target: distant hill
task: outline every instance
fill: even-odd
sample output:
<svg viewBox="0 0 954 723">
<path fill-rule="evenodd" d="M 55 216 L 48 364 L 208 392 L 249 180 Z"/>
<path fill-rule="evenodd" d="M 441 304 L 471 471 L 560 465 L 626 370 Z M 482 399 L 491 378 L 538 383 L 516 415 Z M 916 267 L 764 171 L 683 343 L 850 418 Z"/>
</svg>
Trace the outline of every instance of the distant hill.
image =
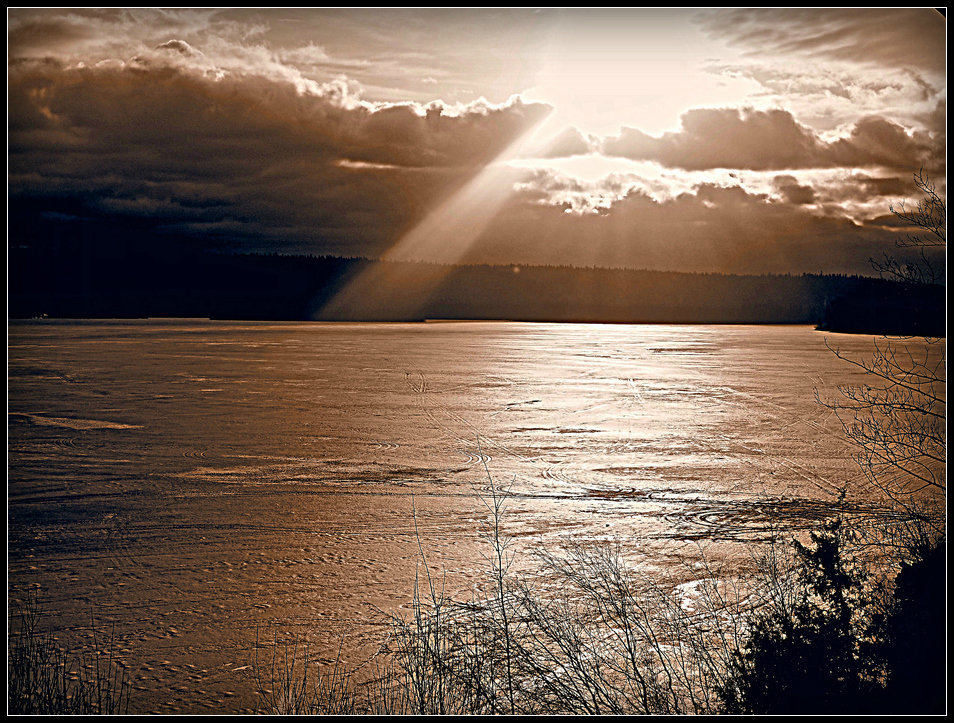
<svg viewBox="0 0 954 723">
<path fill-rule="evenodd" d="M 913 286 L 866 277 L 831 275 L 730 275 L 591 268 L 475 265 L 458 266 L 331 257 L 213 253 L 168 249 L 166 253 L 81 253 L 69 248 L 53 253 L 14 247 L 9 252 L 8 314 L 12 319 L 45 316 L 73 318 L 206 317 L 215 319 L 348 320 L 494 319 L 575 322 L 635 322 L 773 324 L 815 324 L 832 331 L 944 335 L 946 298 L 943 286 Z"/>
</svg>

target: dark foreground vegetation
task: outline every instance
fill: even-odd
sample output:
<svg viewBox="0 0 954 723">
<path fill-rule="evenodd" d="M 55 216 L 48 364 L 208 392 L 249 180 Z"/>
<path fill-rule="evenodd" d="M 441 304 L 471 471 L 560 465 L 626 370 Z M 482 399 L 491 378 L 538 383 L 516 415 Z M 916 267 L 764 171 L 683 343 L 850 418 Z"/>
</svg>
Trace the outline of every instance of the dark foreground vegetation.
<svg viewBox="0 0 954 723">
<path fill-rule="evenodd" d="M 390 632 L 370 673 L 314 663 L 303 640 L 257 644 L 254 666 L 261 713 L 275 714 L 886 714 L 943 714 L 946 710 L 946 544 L 919 525 L 876 538 L 859 522 L 834 517 L 804 543 L 777 536 L 750 549 L 755 570 L 744 578 L 727 576 L 711 561 L 700 559 L 694 567 L 695 588 L 690 595 L 673 580 L 654 578 L 627 567 L 621 545 L 581 544 L 542 554 L 538 572 L 513 574 L 510 541 L 503 532 L 506 493 L 491 492 L 487 528 L 488 555 L 483 585 L 466 601 L 446 596 L 423 560 L 409 617 L 391 616 Z M 42 627 L 33 604 L 12 620 L 8 662 L 8 713 L 111 714 L 127 711 L 130 685 L 106 644 L 72 653 Z"/>
<path fill-rule="evenodd" d="M 704 559 L 695 566 L 696 593 L 688 599 L 672 581 L 655 579 L 627 567 L 620 546 L 576 544 L 556 554 L 544 553 L 539 573 L 511 575 L 509 542 L 499 529 L 503 497 L 493 495 L 488 530 L 488 562 L 484 586 L 468 600 L 448 599 L 425 570 L 421 574 L 410 616 L 391 618 L 391 633 L 370 678 L 338 666 L 313 666 L 300 642 L 276 643 L 256 666 L 262 712 L 310 714 L 778 714 L 944 713 L 945 709 L 945 544 L 918 529 L 902 556 L 883 538 L 877 542 L 857 524 L 834 518 L 804 543 L 784 544 L 781 538 L 751 548 L 756 571 L 745 580 L 728 578 Z"/>
<path fill-rule="evenodd" d="M 113 655 L 112 639 L 97 633 L 95 624 L 91 624 L 92 642 L 88 647 L 78 649 L 59 640 L 47 626 L 39 599 L 33 592 L 26 599 L 16 602 L 9 611 L 7 671 L 8 675 L 7 714 L 98 715 L 125 714 L 128 710 L 131 686 L 123 666 Z"/>
<path fill-rule="evenodd" d="M 785 603 L 749 614 L 748 638 L 740 650 L 733 652 L 727 684 L 719 687 L 724 711 L 731 713 L 808 714 L 936 714 L 945 712 L 945 636 L 938 634 L 945 629 L 945 543 L 921 541 L 908 551 L 892 584 L 871 575 L 845 548 L 855 532 L 841 529 L 842 522 L 834 519 L 820 532 L 811 533 L 812 545 L 794 543 L 798 561 L 792 598 Z"/>
</svg>

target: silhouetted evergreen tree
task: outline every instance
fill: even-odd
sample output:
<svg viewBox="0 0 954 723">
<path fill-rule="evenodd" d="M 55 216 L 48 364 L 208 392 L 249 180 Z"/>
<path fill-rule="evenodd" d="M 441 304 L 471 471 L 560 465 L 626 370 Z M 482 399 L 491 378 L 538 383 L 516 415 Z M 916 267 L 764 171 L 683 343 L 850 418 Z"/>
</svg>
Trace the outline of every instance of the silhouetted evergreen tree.
<svg viewBox="0 0 954 723">
<path fill-rule="evenodd" d="M 916 560 L 905 563 L 896 578 L 893 605 L 885 622 L 883 640 L 885 661 L 888 674 L 881 712 L 901 714 L 944 714 L 946 709 L 946 543 L 942 542 L 921 552 Z"/>
<path fill-rule="evenodd" d="M 880 656 L 874 600 L 869 595 L 866 574 L 843 555 L 844 540 L 840 520 L 827 525 L 822 531 L 810 533 L 814 547 L 794 543 L 800 563 L 795 580 L 796 588 L 794 602 L 789 609 L 774 606 L 769 612 L 755 612 L 747 647 L 734 655 L 729 682 L 721 692 L 728 713 L 755 714 L 852 714 L 877 712 L 882 690 L 883 662 Z"/>
<path fill-rule="evenodd" d="M 862 564 L 845 551 L 846 535 L 839 520 L 812 534 L 812 547 L 794 543 L 800 564 L 794 579 L 794 594 L 790 607 L 777 602 L 767 611 L 755 611 L 750 622 L 750 635 L 744 648 L 733 655 L 728 683 L 719 690 L 727 713 L 751 714 L 942 714 L 946 705 L 946 545 L 942 540 L 912 552 L 893 581 L 874 584 Z"/>
</svg>

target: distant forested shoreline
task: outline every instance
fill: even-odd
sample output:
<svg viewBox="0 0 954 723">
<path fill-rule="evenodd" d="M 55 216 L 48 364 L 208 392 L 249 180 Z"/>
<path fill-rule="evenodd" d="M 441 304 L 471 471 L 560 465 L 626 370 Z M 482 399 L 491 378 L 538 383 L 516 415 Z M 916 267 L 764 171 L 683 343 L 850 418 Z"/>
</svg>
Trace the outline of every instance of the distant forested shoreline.
<svg viewBox="0 0 954 723">
<path fill-rule="evenodd" d="M 436 319 L 644 323 L 812 324 L 828 331 L 945 336 L 946 294 L 944 285 L 908 284 L 868 277 L 823 274 L 755 275 L 544 266 L 481 265 L 450 266 L 418 262 L 375 261 L 357 258 L 175 251 L 166 255 L 46 253 L 23 247 L 8 250 L 8 318 L 103 318 L 198 317 L 215 319 L 412 321 Z"/>
</svg>

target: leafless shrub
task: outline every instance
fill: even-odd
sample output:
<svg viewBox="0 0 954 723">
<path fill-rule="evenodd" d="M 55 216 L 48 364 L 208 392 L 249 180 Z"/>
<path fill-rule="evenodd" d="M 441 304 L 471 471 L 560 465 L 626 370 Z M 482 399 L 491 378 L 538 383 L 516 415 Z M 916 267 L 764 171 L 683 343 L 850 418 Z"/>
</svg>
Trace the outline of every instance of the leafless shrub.
<svg viewBox="0 0 954 723">
<path fill-rule="evenodd" d="M 25 602 L 16 604 L 8 635 L 8 712 L 12 714 L 122 714 L 128 710 L 130 687 L 125 670 L 113 653 L 113 638 L 101 642 L 93 620 L 90 627 L 93 633 L 92 650 L 71 651 L 61 645 L 51 630 L 44 628 L 43 612 L 36 591 L 31 591 Z"/>
<path fill-rule="evenodd" d="M 772 584 L 757 593 L 753 585 L 747 592 L 723 570 L 702 559 L 692 572 L 693 597 L 690 605 L 676 581 L 658 581 L 627 566 L 622 544 L 570 543 L 558 552 L 541 552 L 537 572 L 512 573 L 513 551 L 503 523 L 510 492 L 497 486 L 488 472 L 489 491 L 481 497 L 488 511 L 485 530 L 487 543 L 485 575 L 466 601 L 449 598 L 430 573 L 423 551 L 409 615 L 391 615 L 390 637 L 382 649 L 379 673 L 362 684 L 336 664 L 317 675 L 308 672 L 309 662 L 303 647 L 288 644 L 278 658 L 257 667 L 264 682 L 259 687 L 264 710 L 271 712 L 376 712 L 396 714 L 709 714 L 720 710 L 719 690 L 745 634 L 744 610 L 780 598 L 785 584 L 774 577 L 785 573 L 777 555 L 774 568 L 764 568 Z"/>
<path fill-rule="evenodd" d="M 838 349 L 832 349 L 836 356 L 866 373 L 865 383 L 840 387 L 841 400 L 822 400 L 816 391 L 816 399 L 837 414 L 847 439 L 858 448 L 857 459 L 870 490 L 880 493 L 900 518 L 895 537 L 900 536 L 902 544 L 920 547 L 944 536 L 946 489 L 946 351 L 944 339 L 926 339 L 927 345 L 919 344 L 917 353 L 909 339 L 885 337 L 874 341 L 872 354 L 865 358 L 851 358 Z M 918 171 L 913 178 L 924 198 L 912 209 L 900 204 L 890 209 L 898 218 L 917 230 L 899 242 L 898 246 L 924 249 L 946 247 L 946 203 L 927 176 Z M 944 276 L 923 255 L 920 263 L 907 264 L 891 259 L 874 265 L 882 274 L 901 281 L 937 281 Z"/>
<path fill-rule="evenodd" d="M 941 249 L 946 247 L 946 202 L 937 191 L 935 185 L 922 169 L 914 174 L 914 184 L 923 197 L 911 208 L 902 201 L 889 207 L 894 215 L 914 230 L 897 241 L 898 248 L 917 249 L 920 255 L 916 261 L 903 261 L 886 253 L 881 260 L 870 259 L 874 268 L 886 278 L 911 283 L 943 283 L 945 271 L 927 256 L 926 249 Z"/>
</svg>

